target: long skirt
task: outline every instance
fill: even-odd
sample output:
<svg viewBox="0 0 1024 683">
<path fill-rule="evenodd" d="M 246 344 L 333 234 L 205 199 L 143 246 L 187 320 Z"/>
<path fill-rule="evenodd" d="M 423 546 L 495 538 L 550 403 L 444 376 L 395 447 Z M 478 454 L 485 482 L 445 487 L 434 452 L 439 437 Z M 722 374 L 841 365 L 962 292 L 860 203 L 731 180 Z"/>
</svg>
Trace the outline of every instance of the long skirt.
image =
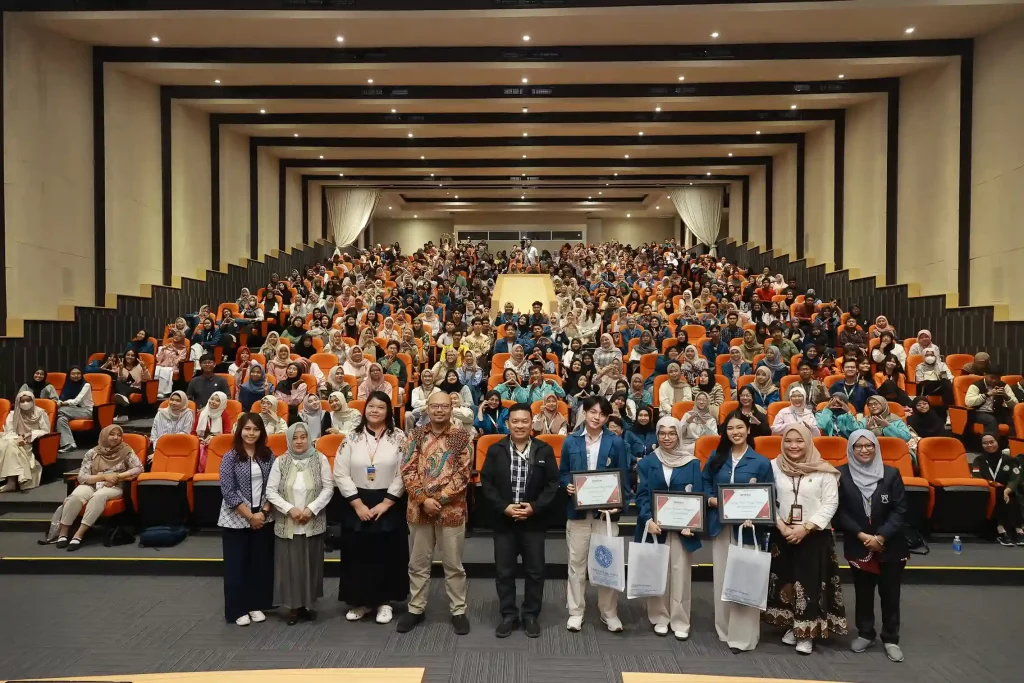
<svg viewBox="0 0 1024 683">
<path fill-rule="evenodd" d="M 832 533 L 828 531 L 815 531 L 806 536 L 800 544 L 789 544 L 777 529 L 772 529 L 769 549 L 772 556 L 767 607 L 761 618 L 767 623 L 792 629 L 797 639 L 822 638 L 847 633 L 847 623 L 838 563 Z"/>
<path fill-rule="evenodd" d="M 317 599 L 323 596 L 324 554 L 324 533 L 315 536 L 295 535 L 291 540 L 275 536 L 274 575 L 274 601 L 291 609 L 306 608 L 313 608 Z"/>
<path fill-rule="evenodd" d="M 42 467 L 33 455 L 31 443 L 27 442 L 24 446 L 18 446 L 16 434 L 10 433 L 0 437 L 0 486 L 7 477 L 16 477 L 21 489 L 25 490 L 39 486 L 42 473 Z"/>
<path fill-rule="evenodd" d="M 403 524 L 394 530 L 365 532 L 343 528 L 340 546 L 341 563 L 338 599 L 352 607 L 362 607 L 375 608 L 388 603 L 407 600 L 409 593 L 409 551 L 408 528 Z"/>
</svg>

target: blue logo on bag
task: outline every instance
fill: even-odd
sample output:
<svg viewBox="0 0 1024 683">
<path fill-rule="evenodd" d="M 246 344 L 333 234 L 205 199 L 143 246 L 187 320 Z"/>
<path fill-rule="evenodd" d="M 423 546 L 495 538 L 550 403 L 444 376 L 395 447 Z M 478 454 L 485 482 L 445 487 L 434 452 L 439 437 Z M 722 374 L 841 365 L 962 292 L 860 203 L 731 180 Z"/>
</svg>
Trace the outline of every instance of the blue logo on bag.
<svg viewBox="0 0 1024 683">
<path fill-rule="evenodd" d="M 613 556 L 611 551 L 607 546 L 601 545 L 595 549 L 595 560 L 602 568 L 606 569 L 610 567 L 613 560 Z"/>
</svg>

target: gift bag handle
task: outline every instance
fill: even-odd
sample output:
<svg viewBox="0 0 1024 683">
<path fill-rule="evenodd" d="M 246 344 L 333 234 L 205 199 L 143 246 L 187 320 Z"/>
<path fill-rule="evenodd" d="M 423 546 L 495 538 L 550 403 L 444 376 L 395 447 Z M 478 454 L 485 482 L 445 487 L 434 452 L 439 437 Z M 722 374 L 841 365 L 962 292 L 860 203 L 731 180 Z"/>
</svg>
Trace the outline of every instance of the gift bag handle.
<svg viewBox="0 0 1024 683">
<path fill-rule="evenodd" d="M 606 510 L 601 510 L 600 514 L 604 516 L 606 523 L 606 534 L 609 538 L 613 537 L 612 531 L 611 520 L 611 515 L 610 511 Z"/>
<path fill-rule="evenodd" d="M 641 544 L 645 544 L 647 540 L 649 533 L 647 524 L 645 522 L 643 529 Z M 659 544 L 658 536 L 652 534 L 651 536 L 655 545 Z"/>
</svg>

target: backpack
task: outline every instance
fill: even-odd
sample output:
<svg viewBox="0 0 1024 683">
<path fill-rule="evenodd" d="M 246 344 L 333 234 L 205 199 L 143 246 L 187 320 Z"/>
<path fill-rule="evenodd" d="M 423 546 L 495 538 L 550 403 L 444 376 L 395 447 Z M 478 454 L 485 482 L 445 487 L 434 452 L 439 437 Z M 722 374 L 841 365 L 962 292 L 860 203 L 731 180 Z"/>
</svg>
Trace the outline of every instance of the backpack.
<svg viewBox="0 0 1024 683">
<path fill-rule="evenodd" d="M 135 537 L 126 527 L 118 525 L 113 527 L 108 533 L 107 537 L 104 542 L 104 547 L 112 547 L 130 544 L 135 542 Z"/>
<path fill-rule="evenodd" d="M 139 547 L 151 547 L 155 548 L 175 546 L 188 537 L 188 529 L 184 526 L 154 526 L 144 529 L 141 533 L 139 539 Z"/>
</svg>

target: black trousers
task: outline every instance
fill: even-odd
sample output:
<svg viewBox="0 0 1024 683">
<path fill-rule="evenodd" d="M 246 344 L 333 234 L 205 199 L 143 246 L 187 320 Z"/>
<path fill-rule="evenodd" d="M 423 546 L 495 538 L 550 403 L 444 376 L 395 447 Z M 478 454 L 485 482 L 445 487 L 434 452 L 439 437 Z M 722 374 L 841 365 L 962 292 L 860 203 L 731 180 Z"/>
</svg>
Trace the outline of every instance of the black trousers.
<svg viewBox="0 0 1024 683">
<path fill-rule="evenodd" d="M 1009 435 L 1014 436 L 1015 432 L 1010 411 L 1003 409 L 995 412 L 986 412 L 978 410 L 974 410 L 974 420 L 977 424 L 981 424 L 986 431 L 996 435 L 997 440 L 1002 441 L 1002 437 L 998 436 L 998 430 L 1000 424 L 1008 426 L 1009 430 Z"/>
<path fill-rule="evenodd" d="M 141 390 L 132 386 L 129 382 L 115 378 L 114 385 L 114 393 L 122 395 L 129 399 L 132 394 L 141 393 Z M 125 407 L 115 404 L 115 415 L 123 415 L 127 413 L 127 407 Z"/>
<path fill-rule="evenodd" d="M 874 605 L 876 587 L 880 598 L 882 617 L 881 639 L 883 643 L 899 644 L 900 610 L 900 597 L 902 577 L 905 566 L 903 561 L 880 563 L 880 574 L 875 574 L 850 567 L 855 589 L 855 620 L 859 636 L 873 641 L 876 635 Z"/>
<path fill-rule="evenodd" d="M 948 407 L 955 404 L 951 380 L 945 379 L 935 381 L 930 379 L 917 384 L 917 396 L 929 396 L 936 395 L 942 398 L 943 406 L 935 408 L 939 411 L 941 417 L 945 419 L 948 412 Z"/>
<path fill-rule="evenodd" d="M 502 618 L 518 618 L 520 611 L 517 607 L 516 584 L 517 557 L 521 556 L 525 572 L 525 586 L 522 613 L 523 618 L 538 618 L 542 606 L 545 564 L 545 534 L 543 529 L 514 528 L 507 530 L 496 530 L 494 536 L 494 547 L 496 571 L 496 588 L 499 600 L 499 607 Z"/>
<path fill-rule="evenodd" d="M 272 524 L 266 524 L 261 530 L 221 528 L 222 538 L 224 573 L 225 620 L 231 622 L 251 611 L 266 610 L 273 608 L 274 560 L 274 533 Z"/>
<path fill-rule="evenodd" d="M 1003 489 L 996 490 L 996 502 L 994 512 L 994 516 L 997 524 L 1003 526 L 1007 534 L 1014 539 L 1017 535 L 1015 530 L 1024 524 L 1024 517 L 1022 517 L 1021 501 L 1018 496 L 1011 496 L 1008 502 L 1003 498 Z"/>
</svg>

